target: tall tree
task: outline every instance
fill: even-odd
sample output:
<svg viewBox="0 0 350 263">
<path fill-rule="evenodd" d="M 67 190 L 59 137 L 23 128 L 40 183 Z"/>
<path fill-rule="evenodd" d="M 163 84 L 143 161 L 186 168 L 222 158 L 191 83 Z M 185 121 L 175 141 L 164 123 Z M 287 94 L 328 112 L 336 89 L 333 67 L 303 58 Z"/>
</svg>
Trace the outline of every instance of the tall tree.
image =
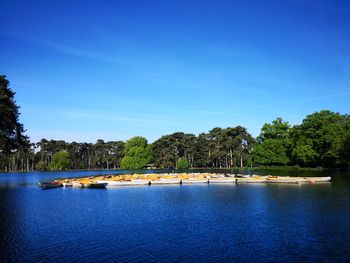
<svg viewBox="0 0 350 263">
<path fill-rule="evenodd" d="M 326 110 L 307 115 L 300 126 L 295 126 L 293 129 L 293 145 L 292 156 L 297 164 L 304 166 L 312 166 L 335 167 L 341 166 L 341 163 L 346 160 L 341 161 L 341 155 L 345 145 L 347 144 L 346 139 L 346 130 L 349 120 L 348 116 Z"/>
<path fill-rule="evenodd" d="M 278 118 L 270 124 L 266 124 L 262 127 L 261 132 L 257 139 L 257 143 L 254 148 L 252 152 L 253 157 L 253 161 L 258 164 L 269 165 L 286 165 L 290 163 L 290 159 L 289 155 L 291 142 L 290 135 L 290 131 L 291 127 L 288 122 L 283 121 L 282 118 Z"/>
<path fill-rule="evenodd" d="M 151 145 L 148 145 L 147 139 L 143 137 L 136 136 L 127 141 L 125 145 L 125 155 L 121 161 L 121 168 L 124 169 L 140 169 L 142 168 L 152 160 L 152 152 Z"/>
<path fill-rule="evenodd" d="M 54 154 L 52 159 L 53 159 L 51 164 L 50 167 L 53 170 L 64 170 L 69 168 L 71 162 L 69 153 L 66 151 L 62 150 L 60 151 L 59 151 Z"/>
<path fill-rule="evenodd" d="M 11 90 L 9 81 L 7 80 L 5 75 L 0 75 L 0 152 L 3 154 L 9 154 L 13 150 L 17 150 L 21 147 L 25 147 L 29 145 L 28 138 L 24 134 L 25 131 L 23 125 L 19 121 L 20 112 L 19 114 L 19 108 L 16 104 L 15 97 L 15 92 Z"/>
</svg>

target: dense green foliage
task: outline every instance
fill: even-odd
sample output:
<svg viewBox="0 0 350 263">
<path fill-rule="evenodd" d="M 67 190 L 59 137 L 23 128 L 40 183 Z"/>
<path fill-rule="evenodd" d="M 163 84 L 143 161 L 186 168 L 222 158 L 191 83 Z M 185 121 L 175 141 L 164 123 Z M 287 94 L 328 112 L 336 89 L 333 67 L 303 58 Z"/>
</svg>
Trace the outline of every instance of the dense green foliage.
<svg viewBox="0 0 350 263">
<path fill-rule="evenodd" d="M 264 165 L 298 165 L 304 167 L 314 167 L 318 166 L 330 168 L 349 168 L 350 119 L 349 115 L 343 115 L 325 110 L 306 116 L 301 125 L 296 125 L 292 127 L 286 122 L 279 118 L 272 122 L 272 124 L 265 124 L 259 137 L 252 153 L 254 163 Z"/>
<path fill-rule="evenodd" d="M 152 152 L 151 147 L 148 143 L 146 138 L 137 136 L 132 138 L 126 142 L 125 147 L 125 155 L 121 161 L 121 168 L 124 169 L 141 169 L 149 163 L 152 159 Z"/>
<path fill-rule="evenodd" d="M 181 158 L 187 159 L 190 167 L 233 167 L 246 165 L 250 163 L 250 151 L 254 141 L 250 134 L 241 126 L 223 129 L 221 128 L 215 128 L 207 133 L 202 133 L 197 137 L 192 134 L 187 134 L 180 132 L 174 133 L 170 135 L 165 135 L 153 143 L 153 150 L 156 163 L 160 167 L 177 167 L 177 161 Z"/>
<path fill-rule="evenodd" d="M 266 165 L 286 165 L 290 163 L 289 153 L 290 145 L 291 145 L 290 130 L 291 128 L 288 122 L 284 122 L 281 118 L 278 118 L 271 123 L 273 124 L 265 124 L 261 130 L 261 134 L 257 137 L 257 143 L 254 148 L 252 152 L 253 159 L 255 163 Z"/>
<path fill-rule="evenodd" d="M 189 167 L 189 163 L 187 159 L 185 158 L 179 158 L 177 162 L 177 167 L 175 168 L 180 169 L 188 169 Z"/>
<path fill-rule="evenodd" d="M 66 142 L 62 140 L 50 140 L 43 139 L 35 144 L 31 144 L 25 135 L 23 126 L 19 121 L 19 109 L 14 98 L 15 93 L 9 88 L 9 82 L 6 77 L 0 75 L 0 170 L 11 171 L 27 171 L 35 169 L 42 170 L 51 169 L 55 170 L 70 169 L 113 169 L 117 168 L 130 169 L 140 169 L 153 162 L 158 168 L 177 168 L 182 169 L 194 167 L 217 168 L 224 168 L 248 166 L 254 165 L 263 166 L 297 165 L 303 167 L 350 168 L 350 116 L 325 110 L 308 115 L 300 125 L 291 126 L 288 122 L 278 118 L 270 123 L 264 124 L 261 130 L 261 134 L 255 140 L 244 127 L 214 128 L 208 132 L 197 135 L 178 132 L 163 136 L 150 145 L 144 137 L 133 137 L 125 143 L 121 141 L 109 141 L 97 140 L 96 144 L 88 143 Z"/>
<path fill-rule="evenodd" d="M 23 126 L 19 121 L 19 109 L 14 98 L 15 92 L 10 88 L 10 84 L 5 75 L 0 75 L 0 170 L 4 170 L 8 169 L 15 170 L 23 170 L 27 167 L 29 170 L 30 162 L 30 145 L 28 139 L 24 134 L 24 130 Z"/>
<path fill-rule="evenodd" d="M 102 140 L 98 140 L 95 144 L 87 143 L 78 143 L 76 142 L 68 143 L 62 140 L 59 141 L 43 139 L 35 145 L 35 148 L 40 150 L 35 155 L 36 165 L 36 169 L 41 170 L 52 168 L 53 157 L 56 152 L 65 151 L 70 155 L 70 163 L 69 168 L 74 169 L 107 169 L 120 167 L 120 162 L 124 155 L 124 142 L 120 141 L 115 141 L 105 142 Z"/>
<path fill-rule="evenodd" d="M 346 147 L 347 143 L 346 140 L 347 128 L 349 125 L 350 119 L 348 115 L 343 115 L 329 111 L 324 110 L 324 111 L 317 112 L 307 116 L 303 121 L 301 125 L 293 127 L 293 145 L 291 149 L 291 157 L 293 158 L 294 162 L 303 166 L 314 166 L 333 167 L 346 166 L 346 160 L 342 160 L 344 146 Z"/>
<path fill-rule="evenodd" d="M 64 170 L 69 168 L 71 162 L 69 153 L 63 150 L 61 150 L 53 155 L 52 160 L 50 167 L 51 170 Z"/>
</svg>

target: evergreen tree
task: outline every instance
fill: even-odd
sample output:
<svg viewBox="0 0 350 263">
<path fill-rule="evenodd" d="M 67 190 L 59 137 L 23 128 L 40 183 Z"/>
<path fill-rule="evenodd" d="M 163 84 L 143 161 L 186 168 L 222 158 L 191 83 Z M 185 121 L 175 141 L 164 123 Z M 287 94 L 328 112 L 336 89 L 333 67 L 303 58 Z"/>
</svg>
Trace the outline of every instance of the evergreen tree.
<svg viewBox="0 0 350 263">
<path fill-rule="evenodd" d="M 29 146 L 28 138 L 24 134 L 24 129 L 23 125 L 19 121 L 19 109 L 14 98 L 15 94 L 9 86 L 9 81 L 7 80 L 5 75 L 0 75 L 0 153 L 4 154 L 8 154 L 12 151 L 20 148 L 24 148 Z"/>
</svg>

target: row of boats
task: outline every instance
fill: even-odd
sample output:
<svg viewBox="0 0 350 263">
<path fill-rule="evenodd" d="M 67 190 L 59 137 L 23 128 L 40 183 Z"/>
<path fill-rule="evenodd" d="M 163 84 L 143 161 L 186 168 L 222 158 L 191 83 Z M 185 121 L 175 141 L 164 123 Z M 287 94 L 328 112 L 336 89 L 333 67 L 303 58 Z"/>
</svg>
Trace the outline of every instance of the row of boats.
<svg viewBox="0 0 350 263">
<path fill-rule="evenodd" d="M 265 176 L 256 175 L 228 174 L 200 173 L 174 173 L 172 174 L 144 174 L 122 175 L 112 175 L 92 177 L 76 178 L 57 180 L 50 182 L 45 182 L 39 183 L 40 188 L 47 189 L 61 187 L 95 188 L 119 187 L 121 186 L 144 185 L 155 185 L 178 184 L 230 184 L 253 183 L 290 183 L 294 184 L 309 183 L 326 182 L 331 180 L 331 177 L 300 177 L 278 176 L 273 176 L 269 175 Z"/>
</svg>

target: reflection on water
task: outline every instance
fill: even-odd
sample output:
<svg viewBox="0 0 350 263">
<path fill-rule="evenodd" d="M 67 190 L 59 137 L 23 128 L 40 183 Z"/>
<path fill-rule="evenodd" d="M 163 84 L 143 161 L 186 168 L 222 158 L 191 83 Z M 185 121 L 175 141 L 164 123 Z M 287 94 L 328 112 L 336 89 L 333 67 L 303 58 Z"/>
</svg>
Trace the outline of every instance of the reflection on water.
<svg viewBox="0 0 350 263">
<path fill-rule="evenodd" d="M 150 262 L 169 261 L 190 261 L 297 262 L 348 262 L 350 258 L 350 225 L 348 221 L 350 210 L 349 174 L 333 173 L 333 183 L 291 185 L 287 184 L 191 185 L 175 185 L 123 187 L 105 190 L 64 188 L 42 191 L 35 185 L 39 181 L 47 181 L 59 178 L 102 174 L 98 171 L 80 172 L 0 174 L 0 261 L 41 262 L 119 262 L 142 261 Z"/>
</svg>

